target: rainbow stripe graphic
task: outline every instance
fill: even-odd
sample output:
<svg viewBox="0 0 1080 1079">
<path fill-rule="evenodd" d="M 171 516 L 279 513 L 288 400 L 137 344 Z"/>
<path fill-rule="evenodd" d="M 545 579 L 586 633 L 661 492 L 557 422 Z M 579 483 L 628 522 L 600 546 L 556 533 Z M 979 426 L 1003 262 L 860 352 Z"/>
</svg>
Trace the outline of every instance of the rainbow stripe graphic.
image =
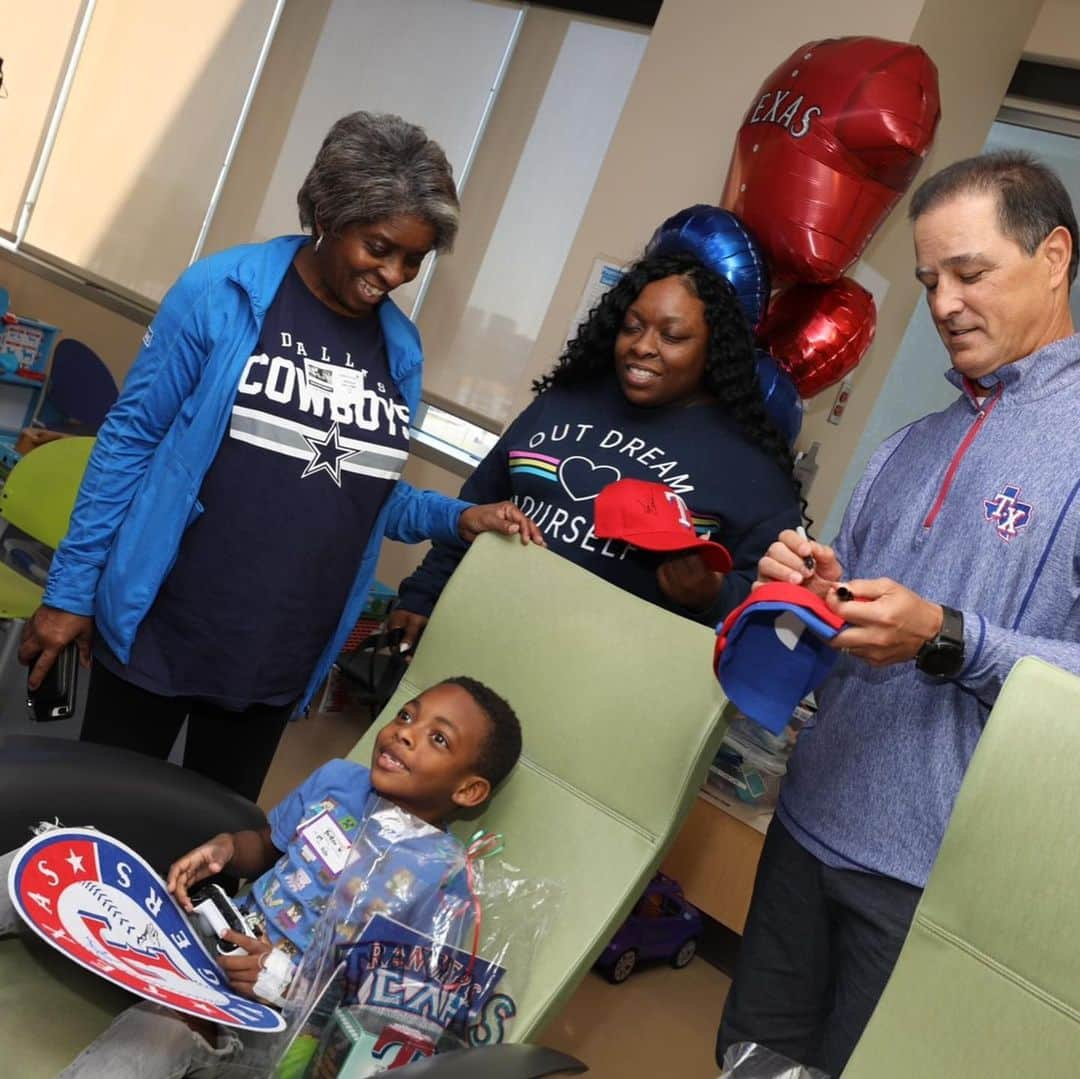
<svg viewBox="0 0 1080 1079">
<path fill-rule="evenodd" d="M 718 517 L 702 514 L 692 514 L 692 520 L 695 530 L 700 534 L 710 534 L 719 531 L 721 522 Z"/>
<path fill-rule="evenodd" d="M 509 456 L 509 469 L 512 474 L 525 474 L 534 476 L 558 483 L 558 472 L 561 461 L 557 458 L 528 451 L 510 451 Z"/>
</svg>

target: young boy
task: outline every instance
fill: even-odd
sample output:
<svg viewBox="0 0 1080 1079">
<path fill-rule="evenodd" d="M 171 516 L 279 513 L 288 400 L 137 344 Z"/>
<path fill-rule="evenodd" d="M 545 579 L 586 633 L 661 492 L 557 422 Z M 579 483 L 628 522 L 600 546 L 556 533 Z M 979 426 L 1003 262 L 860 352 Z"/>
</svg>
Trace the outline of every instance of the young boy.
<svg viewBox="0 0 1080 1079">
<path fill-rule="evenodd" d="M 455 841 L 442 830 L 455 813 L 482 805 L 515 765 L 522 745 L 518 717 L 503 698 L 476 680 L 462 676 L 445 680 L 406 704 L 377 734 L 370 768 L 340 759 L 324 765 L 272 810 L 264 830 L 218 834 L 171 865 L 166 884 L 183 908 L 192 910 L 189 888 L 228 867 L 233 875 L 254 881 L 246 906 L 264 931 L 259 939 L 229 931 L 223 939 L 243 950 L 218 959 L 235 992 L 272 999 L 283 990 L 312 939 L 313 931 L 376 795 L 432 826 L 387 849 L 390 856 L 373 882 L 383 891 L 365 904 L 408 923 L 408 910 L 428 897 L 441 882 L 424 873 L 425 853 L 443 855 Z M 238 1056 L 244 1044 L 234 1031 L 146 1002 L 128 1009 L 62 1073 L 60 1079 L 99 1077 L 149 1079 L 190 1075 L 222 1076 L 255 1074 Z"/>
</svg>

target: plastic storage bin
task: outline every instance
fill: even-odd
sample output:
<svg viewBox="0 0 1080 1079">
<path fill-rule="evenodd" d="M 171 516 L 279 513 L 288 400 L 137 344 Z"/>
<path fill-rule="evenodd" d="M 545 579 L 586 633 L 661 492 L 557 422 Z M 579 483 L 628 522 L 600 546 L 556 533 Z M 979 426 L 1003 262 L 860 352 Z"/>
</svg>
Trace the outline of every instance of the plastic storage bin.
<svg viewBox="0 0 1080 1079">
<path fill-rule="evenodd" d="M 709 772 L 709 782 L 723 790 L 730 791 L 743 802 L 765 809 L 774 807 L 778 799 L 780 784 L 787 770 L 788 743 L 781 737 L 772 736 L 764 731 L 760 733 L 782 745 L 771 747 L 762 746 L 757 732 L 748 721 L 737 719 L 730 726 Z"/>
</svg>

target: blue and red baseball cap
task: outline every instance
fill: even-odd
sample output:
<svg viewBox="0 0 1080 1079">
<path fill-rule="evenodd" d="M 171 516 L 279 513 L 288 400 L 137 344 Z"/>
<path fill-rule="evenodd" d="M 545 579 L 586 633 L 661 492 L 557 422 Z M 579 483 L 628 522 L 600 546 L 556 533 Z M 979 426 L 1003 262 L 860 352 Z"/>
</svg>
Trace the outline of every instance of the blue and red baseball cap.
<svg viewBox="0 0 1080 1079">
<path fill-rule="evenodd" d="M 838 655 L 828 644 L 846 626 L 843 617 L 833 612 L 823 600 L 804 586 L 776 582 L 760 586 L 738 607 L 730 613 L 719 628 L 714 654 L 714 670 L 726 695 L 744 714 L 776 734 L 784 729 L 802 698 L 823 683 Z"/>
</svg>

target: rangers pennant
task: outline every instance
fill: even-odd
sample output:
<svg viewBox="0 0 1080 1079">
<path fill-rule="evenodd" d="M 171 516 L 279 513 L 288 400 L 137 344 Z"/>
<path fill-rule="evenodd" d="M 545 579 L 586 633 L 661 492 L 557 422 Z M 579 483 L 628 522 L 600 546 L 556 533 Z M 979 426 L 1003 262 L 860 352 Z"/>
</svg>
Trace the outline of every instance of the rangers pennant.
<svg viewBox="0 0 1080 1079">
<path fill-rule="evenodd" d="M 285 1026 L 280 1014 L 263 1004 L 235 994 L 155 871 L 139 855 L 120 842 L 92 829 L 61 828 L 42 833 L 23 847 L 11 865 L 7 883 L 12 902 L 24 920 L 41 937 L 78 964 L 122 988 L 169 1007 L 230 1026 L 259 1031 L 279 1031 Z"/>
</svg>

